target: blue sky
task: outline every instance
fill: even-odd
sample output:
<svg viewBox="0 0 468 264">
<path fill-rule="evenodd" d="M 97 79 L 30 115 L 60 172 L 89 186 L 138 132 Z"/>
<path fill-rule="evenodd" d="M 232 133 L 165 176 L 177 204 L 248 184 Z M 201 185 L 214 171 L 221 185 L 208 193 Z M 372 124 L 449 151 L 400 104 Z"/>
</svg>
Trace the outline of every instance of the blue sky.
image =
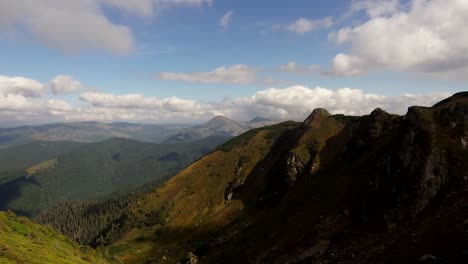
<svg viewBox="0 0 468 264">
<path fill-rule="evenodd" d="M 440 7 L 442 0 L 428 0 L 418 6 L 414 1 L 382 0 L 290 1 L 157 0 L 130 1 L 90 0 L 46 1 L 40 0 L 24 9 L 14 8 L 25 0 L 5 0 L 0 5 L 0 33 L 0 75 L 4 77 L 3 90 L 11 91 L 15 83 L 11 78 L 20 77 L 43 84 L 44 92 L 31 99 L 35 105 L 49 100 L 62 101 L 76 109 L 90 106 L 96 108 L 110 106 L 83 99 L 82 93 L 100 93 L 115 96 L 133 94 L 140 94 L 146 98 L 162 100 L 173 97 L 197 102 L 205 107 L 218 108 L 193 117 L 168 114 L 134 121 L 159 122 L 173 118 L 182 121 L 193 118 L 202 120 L 217 112 L 236 118 L 247 118 L 243 110 L 222 111 L 221 103 L 228 98 L 233 101 L 252 97 L 273 87 L 287 93 L 288 88 L 298 85 L 311 89 L 322 87 L 334 92 L 344 88 L 356 89 L 365 95 L 376 95 L 401 100 L 401 94 L 423 94 L 435 99 L 465 89 L 468 64 L 465 54 L 456 58 L 450 51 L 467 52 L 467 48 L 452 32 L 454 28 L 438 29 L 434 26 L 439 18 L 429 12 Z M 123 116 L 91 115 L 54 114 L 45 108 L 45 115 L 52 115 L 58 120 L 80 120 L 89 118 L 107 121 L 134 120 Z M 67 92 L 47 92 L 56 76 L 67 76 L 80 83 L 80 88 Z M 441 12 L 449 13 L 447 17 L 467 17 L 460 1 L 449 0 Z M 265 112 L 281 113 L 281 118 L 302 118 L 310 108 L 303 109 L 301 114 L 292 114 L 292 110 L 269 103 L 274 109 Z M 360 114 L 372 107 L 393 103 L 378 101 L 361 110 L 338 107 L 334 99 L 334 107 L 350 114 Z M 14 111 L 3 109 L 3 124 L 15 123 Z M 41 123 L 44 117 L 23 117 L 24 122 Z M 219 21 L 228 11 L 233 13 L 224 27 Z M 85 24 L 82 19 L 91 14 L 98 22 Z M 223 66 L 229 76 L 212 72 Z M 108 23 L 100 27 L 97 23 L 104 20 Z M 263 114 L 257 110 L 248 115 Z M 384 20 L 384 25 L 376 25 L 379 20 Z M 170 78 L 160 73 L 171 73 Z M 284 66 L 291 62 L 289 70 Z M 413 98 L 407 104 L 416 103 Z M 442 54 L 434 58 L 433 53 Z M 394 112 L 405 111 L 394 108 Z M 408 106 L 401 103 L 400 108 Z M 41 17 L 45 13 L 49 18 Z"/>
</svg>

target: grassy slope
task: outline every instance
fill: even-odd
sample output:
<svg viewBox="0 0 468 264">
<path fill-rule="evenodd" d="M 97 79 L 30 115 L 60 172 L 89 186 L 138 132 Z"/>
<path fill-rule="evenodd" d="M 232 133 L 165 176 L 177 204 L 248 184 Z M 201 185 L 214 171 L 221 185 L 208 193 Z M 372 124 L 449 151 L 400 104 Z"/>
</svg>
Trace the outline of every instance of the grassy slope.
<svg viewBox="0 0 468 264">
<path fill-rule="evenodd" d="M 144 218 L 144 214 L 152 212 L 161 212 L 165 217 L 165 224 L 132 230 L 126 234 L 110 248 L 110 252 L 117 255 L 127 263 L 137 263 L 142 260 L 151 257 L 157 261 L 165 257 L 168 264 L 182 259 L 184 252 L 190 251 L 193 246 L 192 242 L 197 237 L 203 237 L 235 220 L 243 210 L 243 204 L 238 200 L 232 200 L 226 203 L 226 187 L 235 183 L 242 184 L 253 169 L 270 151 L 275 142 L 284 131 L 297 127 L 297 123 L 290 122 L 274 126 L 258 129 L 244 134 L 220 147 L 218 151 L 213 152 L 190 166 L 170 180 L 162 187 L 149 194 L 139 202 L 138 206 L 133 209 L 137 215 Z"/>
<path fill-rule="evenodd" d="M 11 213 L 0 212 L 0 263 L 13 264 L 21 264 L 25 263 L 32 264 L 40 264 L 44 263 L 53 264 L 81 264 L 92 263 L 101 264 L 110 263 L 91 249 L 82 248 L 71 240 L 58 233 L 50 228 L 35 224 L 25 217 L 19 217 Z"/>
<path fill-rule="evenodd" d="M 34 215 L 44 209 L 55 205 L 62 201 L 82 199 L 97 199 L 104 198 L 116 192 L 127 192 L 148 183 L 154 184 L 162 182 L 208 152 L 227 139 L 219 137 L 212 137 L 200 141 L 170 145 L 163 145 L 116 138 L 101 142 L 82 145 L 74 150 L 57 157 L 53 163 L 38 164 L 28 169 L 35 174 L 20 177 L 0 184 L 0 209 L 10 209 L 23 214 Z"/>
</svg>

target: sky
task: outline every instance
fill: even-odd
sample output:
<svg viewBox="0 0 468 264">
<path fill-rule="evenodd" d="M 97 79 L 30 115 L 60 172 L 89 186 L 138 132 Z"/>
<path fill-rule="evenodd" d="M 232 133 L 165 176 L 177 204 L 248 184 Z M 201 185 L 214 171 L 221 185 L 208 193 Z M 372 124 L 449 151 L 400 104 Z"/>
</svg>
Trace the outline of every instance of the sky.
<svg viewBox="0 0 468 264">
<path fill-rule="evenodd" d="M 468 6 L 467 0 L 338 0 L 322 1 L 300 0 L 255 0 L 1 0 L 0 5 L 0 127 L 57 122 L 88 121 L 158 123 L 188 123 L 203 122 L 216 115 L 223 115 L 238 120 L 247 120 L 256 116 L 279 120 L 303 120 L 314 108 L 323 107 L 334 113 L 364 115 L 379 107 L 391 113 L 404 114 L 411 105 L 429 106 L 454 93 L 464 90 L 468 80 Z"/>
</svg>

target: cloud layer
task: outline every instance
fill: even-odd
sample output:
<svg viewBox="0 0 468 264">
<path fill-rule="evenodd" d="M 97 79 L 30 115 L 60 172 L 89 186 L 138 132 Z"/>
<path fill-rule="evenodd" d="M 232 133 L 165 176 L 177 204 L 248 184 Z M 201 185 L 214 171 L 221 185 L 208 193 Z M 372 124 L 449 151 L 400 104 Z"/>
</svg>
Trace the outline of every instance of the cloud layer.
<svg viewBox="0 0 468 264">
<path fill-rule="evenodd" d="M 345 44 L 350 46 L 349 53 L 339 53 L 332 61 L 333 73 L 339 76 L 350 76 L 361 75 L 373 69 L 387 69 L 411 71 L 430 75 L 450 77 L 455 76 L 467 78 L 468 70 L 468 44 L 466 40 L 468 35 L 468 1 L 462 0 L 414 0 L 405 5 L 397 0 L 367 0 L 355 2 L 352 8 L 353 12 L 363 10 L 367 13 L 368 20 L 355 26 L 342 28 L 330 36 L 337 44 Z"/>
<path fill-rule="evenodd" d="M 255 116 L 261 116 L 275 120 L 286 120 L 290 119 L 300 121 L 309 115 L 313 109 L 320 107 L 328 109 L 331 113 L 341 113 L 353 115 L 361 115 L 370 113 L 374 109 L 379 107 L 393 113 L 404 114 L 408 106 L 417 105 L 429 106 L 449 96 L 449 93 L 440 93 L 420 95 L 406 94 L 395 96 L 389 96 L 370 94 L 358 89 L 344 88 L 333 90 L 319 87 L 311 88 L 304 86 L 292 86 L 284 88 L 272 88 L 256 92 L 252 96 L 233 99 L 227 99 L 216 102 L 204 102 L 174 97 L 166 98 L 149 97 L 142 94 L 118 94 L 90 91 L 83 91 L 79 96 L 78 103 L 73 103 L 60 97 L 54 96 L 52 90 L 48 92 L 51 83 L 59 83 L 55 89 L 62 91 L 54 94 L 59 95 L 63 92 L 74 91 L 78 84 L 83 87 L 79 82 L 68 76 L 58 76 L 49 83 L 44 84 L 24 77 L 16 77 L 0 76 L 0 126 L 8 126 L 20 124 L 31 124 L 70 121 L 126 121 L 152 123 L 171 122 L 203 122 L 216 115 L 222 115 L 239 120 L 247 120 Z"/>
<path fill-rule="evenodd" d="M 49 46 L 69 52 L 75 52 L 85 50 L 100 50 L 116 54 L 128 54 L 135 50 L 135 40 L 131 28 L 111 21 L 105 14 L 104 9 L 109 8 L 143 18 L 153 17 L 158 11 L 175 6 L 196 6 L 211 5 L 213 0 L 69 0 L 65 1 L 61 0 L 1 0 L 0 5 L 0 31 L 6 32 L 10 31 L 30 34 L 36 39 Z"/>
<path fill-rule="evenodd" d="M 252 67 L 246 65 L 240 64 L 229 66 L 222 66 L 208 72 L 179 73 L 173 72 L 163 72 L 159 73 L 157 77 L 161 80 L 176 81 L 188 82 L 201 83 L 217 83 L 240 84 L 246 84 L 255 82 L 257 80 L 256 69 Z"/>
</svg>

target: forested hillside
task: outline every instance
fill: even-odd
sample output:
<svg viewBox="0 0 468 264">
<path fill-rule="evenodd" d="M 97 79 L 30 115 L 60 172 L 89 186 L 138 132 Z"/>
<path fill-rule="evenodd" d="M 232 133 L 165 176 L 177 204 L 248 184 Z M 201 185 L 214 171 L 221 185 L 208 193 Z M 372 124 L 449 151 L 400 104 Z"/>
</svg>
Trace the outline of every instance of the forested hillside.
<svg viewBox="0 0 468 264">
<path fill-rule="evenodd" d="M 0 210 L 10 209 L 22 214 L 32 216 L 61 202 L 72 200 L 104 199 L 117 194 L 123 194 L 146 184 L 157 184 L 165 181 L 192 162 L 208 153 L 218 145 L 224 142 L 227 138 L 219 137 L 212 137 L 192 142 L 176 144 L 156 144 L 118 138 L 114 138 L 106 141 L 81 145 L 73 150 L 30 167 L 5 176 L 5 180 L 0 183 Z"/>
<path fill-rule="evenodd" d="M 43 161 L 51 159 L 68 152 L 82 145 L 84 143 L 65 141 L 37 141 L 17 146 L 0 148 L 0 178 L 8 172 L 12 173 L 25 168 L 28 168 Z"/>
</svg>

